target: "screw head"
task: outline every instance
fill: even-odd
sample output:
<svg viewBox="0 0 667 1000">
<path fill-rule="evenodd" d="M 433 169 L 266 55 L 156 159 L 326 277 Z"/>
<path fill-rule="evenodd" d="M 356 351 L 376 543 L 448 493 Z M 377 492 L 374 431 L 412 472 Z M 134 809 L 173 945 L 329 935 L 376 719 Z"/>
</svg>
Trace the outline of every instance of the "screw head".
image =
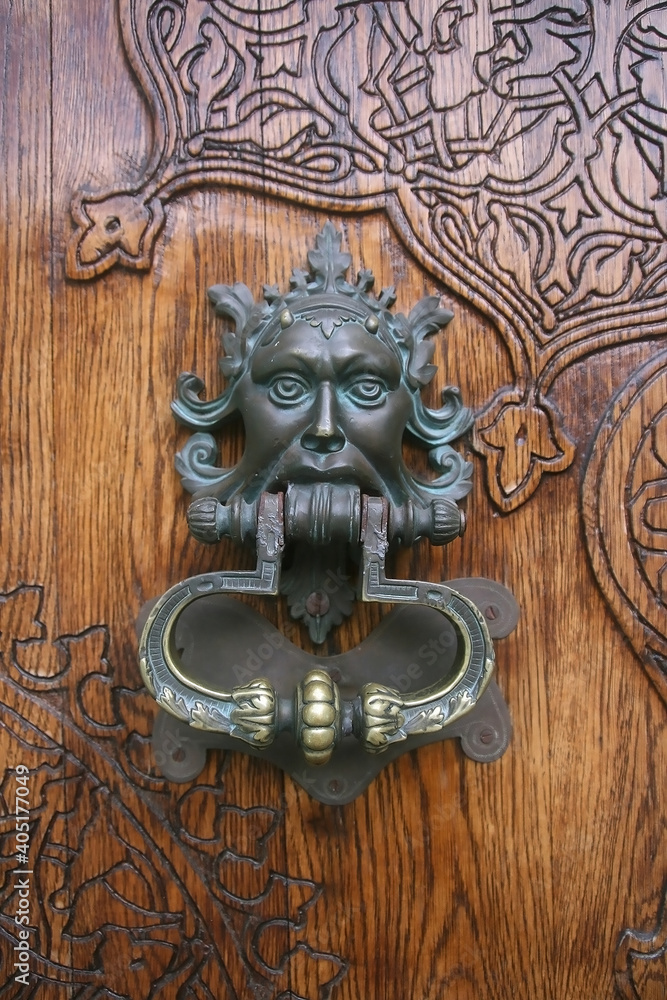
<svg viewBox="0 0 667 1000">
<path fill-rule="evenodd" d="M 314 617 L 319 617 L 327 613 L 330 607 L 330 601 L 328 595 L 322 591 L 313 591 L 308 597 L 305 603 L 305 607 L 308 614 Z"/>
</svg>

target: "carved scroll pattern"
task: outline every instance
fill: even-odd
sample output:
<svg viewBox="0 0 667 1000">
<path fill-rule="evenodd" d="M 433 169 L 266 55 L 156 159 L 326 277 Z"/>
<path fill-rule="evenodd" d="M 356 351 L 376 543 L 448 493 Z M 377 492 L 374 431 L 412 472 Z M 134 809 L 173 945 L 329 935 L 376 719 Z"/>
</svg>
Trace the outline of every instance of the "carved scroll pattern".
<svg viewBox="0 0 667 1000">
<path fill-rule="evenodd" d="M 30 769 L 30 866 L 32 870 L 30 982 L 35 995 L 93 1000 L 111 995 L 132 1000 L 186 995 L 206 1000 L 222 996 L 250 999 L 297 995 L 314 1000 L 328 997 L 347 969 L 344 960 L 311 947 L 313 908 L 323 889 L 311 880 L 291 877 L 280 869 L 284 856 L 275 836 L 284 818 L 280 806 L 263 804 L 243 809 L 231 802 L 224 786 L 231 773 L 224 765 L 214 785 L 186 786 L 177 794 L 155 773 L 147 734 L 152 712 L 147 691 L 124 688 L 107 658 L 108 632 L 102 625 L 48 642 L 41 614 L 42 593 L 38 587 L 23 586 L 0 597 L 0 719 L 8 734 L 9 755 L 0 770 L 0 979 L 0 997 L 17 997 L 12 950 L 16 943 L 15 820 L 13 813 L 16 766 L 24 764 Z"/>
<path fill-rule="evenodd" d="M 661 351 L 640 368 L 616 394 L 600 424 L 587 465 L 582 491 L 582 509 L 589 553 L 599 585 L 615 617 L 667 705 L 667 351 Z M 654 930 L 625 929 L 620 937 L 615 960 L 615 978 L 619 994 L 627 1000 L 652 1000 L 663 995 L 667 978 L 667 891 L 664 887 Z"/>
<path fill-rule="evenodd" d="M 667 352 L 661 352 L 639 369 L 614 399 L 598 430 L 583 484 L 583 512 L 589 550 L 594 570 L 603 593 L 621 627 L 629 639 L 663 698 L 667 703 Z"/>
<path fill-rule="evenodd" d="M 192 185 L 238 185 L 328 209 L 355 211 L 384 206 L 403 240 L 431 271 L 456 292 L 470 295 L 495 323 L 508 348 L 514 369 L 514 386 L 500 389 L 478 414 L 475 446 L 489 461 L 491 495 L 503 509 L 512 510 L 532 494 L 544 471 L 558 472 L 571 464 L 575 449 L 548 394 L 553 381 L 571 362 L 602 346 L 665 332 L 667 297 L 667 35 L 664 0 L 529 2 L 518 5 L 438 3 L 433 0 L 339 3 L 322 0 L 264 0 L 253 12 L 230 0 L 119 0 L 126 49 L 153 112 L 156 144 L 142 184 L 135 189 L 77 196 L 72 207 L 77 227 L 68 252 L 69 274 L 80 279 L 99 274 L 115 264 L 148 269 L 169 198 Z"/>
<path fill-rule="evenodd" d="M 656 925 L 652 931 L 645 932 L 628 928 L 621 935 L 616 955 L 615 970 L 616 981 L 620 995 L 627 1000 L 650 1000 L 664 996 L 665 986 L 667 982 L 667 885 L 663 892 Z"/>
</svg>

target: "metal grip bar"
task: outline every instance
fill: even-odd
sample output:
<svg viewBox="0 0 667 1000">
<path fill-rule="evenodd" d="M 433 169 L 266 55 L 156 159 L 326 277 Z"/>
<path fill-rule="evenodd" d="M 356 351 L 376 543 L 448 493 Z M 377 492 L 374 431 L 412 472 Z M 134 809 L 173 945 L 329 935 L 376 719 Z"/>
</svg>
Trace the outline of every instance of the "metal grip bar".
<svg viewBox="0 0 667 1000">
<path fill-rule="evenodd" d="M 290 485 L 285 493 L 284 513 L 285 541 L 303 541 L 315 546 L 326 546 L 335 541 L 359 545 L 362 525 L 360 490 L 355 487 L 330 483 L 321 483 L 310 485 Z M 465 529 L 465 516 L 455 502 L 440 497 L 424 507 L 410 500 L 400 505 L 389 504 L 388 538 L 390 542 L 408 547 L 424 536 L 434 545 L 443 545 L 462 535 Z M 256 537 L 259 500 L 249 503 L 238 497 L 224 504 L 212 497 L 203 497 L 192 502 L 187 514 L 190 531 L 200 542 L 213 543 L 227 537 L 241 544 Z"/>
</svg>

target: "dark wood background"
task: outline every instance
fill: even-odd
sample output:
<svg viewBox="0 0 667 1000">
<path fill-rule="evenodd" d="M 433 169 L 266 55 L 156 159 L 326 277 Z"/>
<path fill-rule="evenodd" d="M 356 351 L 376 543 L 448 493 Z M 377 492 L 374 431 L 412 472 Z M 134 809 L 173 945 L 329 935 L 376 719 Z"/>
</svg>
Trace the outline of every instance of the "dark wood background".
<svg viewBox="0 0 667 1000">
<path fill-rule="evenodd" d="M 284 285 L 328 217 L 341 231 L 354 265 L 373 268 L 378 288 L 395 283 L 401 310 L 435 289 L 452 305 L 456 318 L 437 342 L 438 377 L 427 391 L 434 405 L 442 385 L 460 384 L 465 402 L 478 409 L 514 378 L 511 356 L 488 310 L 428 270 L 381 206 L 347 213 L 238 186 L 197 184 L 171 198 L 149 270 L 112 269 L 88 282 L 66 277 L 66 252 L 74 230 L 69 206 L 77 191 L 134 190 L 143 178 L 152 140 L 151 115 L 122 47 L 118 11 L 112 2 L 64 5 L 15 1 L 0 16 L 3 67 L 0 125 L 4 163 L 0 192 L 2 259 L 0 574 L 0 776 L 0 996 L 41 998 L 328 997 L 344 1000 L 445 1000 L 665 998 L 666 706 L 631 645 L 637 639 L 604 598 L 606 583 L 587 555 L 581 496 L 586 455 L 613 394 L 662 349 L 656 317 L 640 302 L 633 322 L 651 335 L 595 346 L 556 378 L 549 397 L 577 451 L 568 470 L 545 477 L 532 497 L 508 515 L 491 500 L 490 474 L 476 454 L 474 489 L 467 502 L 469 532 L 445 552 L 422 545 L 398 559 L 397 572 L 435 580 L 480 574 L 510 587 L 522 608 L 518 630 L 497 644 L 497 679 L 512 712 L 515 738 L 502 761 L 482 766 L 465 758 L 454 740 L 412 752 L 389 766 L 357 801 L 340 809 L 322 806 L 271 766 L 236 754 L 211 755 L 202 777 L 183 787 L 161 781 L 147 743 L 156 706 L 140 687 L 133 622 L 142 604 L 185 576 L 243 558 L 230 547 L 205 550 L 186 535 L 186 499 L 171 462 L 187 436 L 169 414 L 176 374 L 194 369 L 218 392 L 219 327 L 204 293 L 211 284 L 245 279 L 258 297 L 264 282 Z M 13 981 L 15 767 L 22 762 L 31 769 L 31 990 Z M 378 611 L 359 608 L 328 644 L 329 653 L 354 645 L 378 621 Z M 305 649 L 308 637 L 281 606 L 262 609 Z M 629 417 L 639 438 L 654 416 L 639 405 Z M 242 453 L 240 429 L 222 444 L 229 463 Z"/>
</svg>

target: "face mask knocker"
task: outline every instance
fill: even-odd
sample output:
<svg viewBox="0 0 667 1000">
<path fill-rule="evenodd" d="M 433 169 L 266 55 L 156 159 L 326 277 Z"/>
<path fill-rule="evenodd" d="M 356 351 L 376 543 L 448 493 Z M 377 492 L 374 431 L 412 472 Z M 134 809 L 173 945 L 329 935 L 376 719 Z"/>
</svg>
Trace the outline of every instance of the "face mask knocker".
<svg viewBox="0 0 667 1000">
<path fill-rule="evenodd" d="M 189 531 L 201 542 L 214 543 L 223 538 L 256 546 L 255 570 L 207 572 L 172 586 L 150 609 L 139 642 L 143 681 L 161 707 L 152 738 L 159 770 L 170 780 L 191 781 L 204 767 L 207 747 L 234 748 L 271 759 L 322 802 L 342 804 L 360 795 L 384 764 L 408 749 L 456 735 L 467 755 L 481 762 L 497 759 L 506 750 L 512 730 L 505 702 L 491 677 L 495 661 L 491 637 L 507 636 L 519 619 L 515 600 L 505 588 L 487 579 L 457 580 L 446 584 L 386 578 L 385 560 L 391 546 L 409 546 L 422 536 L 440 546 L 461 536 L 466 521 L 456 502 L 470 490 L 471 466 L 450 445 L 473 423 L 455 388 L 444 389 L 441 409 L 426 408 L 419 393 L 435 374 L 429 337 L 453 318 L 435 296 L 422 299 L 407 316 L 392 313 L 393 288 L 372 296 L 373 275 L 362 269 L 355 285 L 344 278 L 351 260 L 332 224 L 328 222 L 308 255 L 309 271 L 294 270 L 287 294 L 265 285 L 264 302 L 257 304 L 245 284 L 212 287 L 208 292 L 218 314 L 233 320 L 236 331 L 223 334 L 225 391 L 212 401 L 199 399 L 204 384 L 193 374 L 181 375 L 173 408 L 178 419 L 195 431 L 176 460 L 185 488 L 196 495 L 188 510 Z M 397 606 L 359 647 L 337 656 L 315 657 L 292 644 L 262 616 L 227 594 L 286 595 L 292 617 L 302 620 L 316 644 L 351 611 L 355 595 L 347 572 L 357 562 L 357 598 Z M 216 468 L 217 446 L 212 434 L 233 411 L 242 414 L 246 443 L 242 458 L 234 468 Z M 402 456 L 404 431 L 426 447 L 441 476 L 426 482 L 411 475 Z"/>
</svg>

